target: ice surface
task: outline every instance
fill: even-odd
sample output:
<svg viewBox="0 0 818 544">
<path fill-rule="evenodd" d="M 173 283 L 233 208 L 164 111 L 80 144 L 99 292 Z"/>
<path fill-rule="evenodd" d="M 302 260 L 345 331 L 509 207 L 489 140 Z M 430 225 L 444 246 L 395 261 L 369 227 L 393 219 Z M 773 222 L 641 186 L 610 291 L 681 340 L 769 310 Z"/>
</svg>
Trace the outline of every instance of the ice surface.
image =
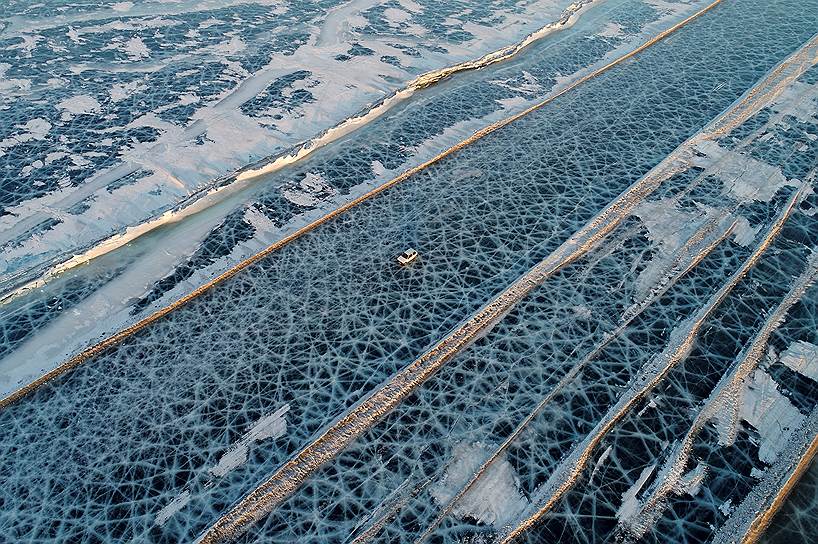
<svg viewBox="0 0 818 544">
<path fill-rule="evenodd" d="M 325 209 L 348 201 L 406 167 L 422 162 L 468 135 L 472 131 L 507 114 L 510 108 L 524 108 L 551 93 L 553 74 L 565 73 L 567 61 L 570 69 L 576 71 L 575 79 L 587 72 L 589 66 L 600 66 L 628 52 L 645 39 L 641 25 L 652 25 L 661 14 L 631 6 L 610 5 L 615 11 L 601 14 L 573 36 L 553 46 L 546 44 L 542 51 L 531 49 L 516 62 L 498 66 L 505 77 L 495 77 L 495 72 L 478 72 L 461 84 L 440 90 L 440 94 L 374 123 L 353 142 L 347 142 L 341 151 L 307 164 L 295 172 L 274 177 L 263 203 L 248 206 L 262 210 L 271 218 L 273 229 L 260 229 L 240 219 L 244 214 L 230 214 L 231 206 L 213 206 L 233 185 L 201 200 L 201 205 L 191 207 L 185 213 L 167 213 L 137 229 L 132 229 L 57 267 L 43 279 L 50 280 L 55 273 L 73 267 L 115 247 L 130 247 L 150 228 L 161 226 L 168 235 L 161 238 L 159 250 L 150 242 L 137 245 L 130 253 L 138 252 L 140 261 L 154 262 L 155 286 L 151 290 L 146 266 L 142 265 L 138 276 L 116 282 L 117 291 L 99 296 L 108 300 L 139 300 L 133 314 L 149 305 L 178 297 L 266 245 L 323 214 Z M 111 322 L 110 330 L 116 330 L 116 324 L 131 319 L 125 311 L 115 315 L 108 309 L 111 305 L 75 305 L 75 311 L 83 313 L 83 320 L 72 319 L 69 325 L 76 349 L 105 332 L 100 325 Z M 53 341 L 48 337 L 65 338 L 64 328 L 51 327 L 37 344 L 21 350 L 5 363 L 7 369 L 32 360 L 32 352 L 46 366 L 56 364 L 71 352 L 63 342 Z M 329 180 L 336 197 L 309 207 L 291 207 L 281 192 L 297 188 L 303 175 L 320 175 Z M 628 32 L 618 39 L 597 40 L 593 35 L 612 18 L 629 22 Z M 543 83 L 541 92 L 532 94 L 529 82 L 535 77 L 529 68 L 528 54 L 536 55 L 536 79 Z M 188 256 L 165 278 L 168 254 Z M 214 224 L 218 225 L 199 248 L 198 243 Z M 93 329 L 76 328 L 78 322 L 95 323 Z M 401 145 L 389 144 L 383 134 L 391 134 Z M 145 172 L 130 174 L 136 181 L 145 178 Z M 184 219 L 196 211 L 202 220 Z M 388 170 L 382 171 L 370 165 L 389 166 Z M 672 19 L 662 20 L 663 25 L 672 25 Z M 371 165 L 357 156 L 371 158 Z M 486 101 L 482 97 L 487 95 L 498 98 Z M 20 256 L 26 253 L 25 248 L 19 248 Z M 380 144 L 372 146 L 373 136 Z M 526 89 L 515 89 L 521 82 Z M 36 243 L 45 243 L 38 235 Z M 43 285 L 38 279 L 32 286 Z M 290 160 L 280 160 L 280 167 Z M 447 111 L 442 117 L 437 111 Z"/>
<path fill-rule="evenodd" d="M 560 18 L 569 1 L 555 0 L 522 3 L 494 0 L 490 10 L 464 10 L 433 2 L 412 8 L 390 7 L 384 12 L 381 3 L 327 2 L 327 6 L 259 1 L 230 2 L 113 4 L 111 9 L 38 20 L 38 6 L 10 11 L 0 49 L 11 100 L 4 107 L 7 126 L 27 123 L 42 103 L 54 105 L 53 129 L 40 144 L 18 142 L 4 166 L 2 243 L 16 240 L 17 247 L 7 255 L 0 279 L 13 284 L 53 260 L 63 259 L 129 227 L 133 227 L 195 197 L 195 193 L 245 165 L 288 150 L 407 85 L 420 71 L 432 71 L 505 46 Z M 31 168 L 32 161 L 56 147 L 75 157 L 67 168 L 65 158 L 46 168 Z M 24 73 L 33 61 L 48 67 L 48 79 L 17 80 L 12 74 Z M 404 13 L 405 20 L 393 21 L 394 30 L 383 37 L 377 22 L 386 14 Z M 337 20 L 354 18 L 361 22 L 338 40 L 316 38 L 339 33 Z M 256 110 L 247 107 L 278 87 L 284 95 Z M 290 78 L 305 70 L 310 76 L 309 88 L 299 88 Z M 111 188 L 134 171 L 146 172 L 138 180 Z M 27 231 L 57 218 L 34 240 Z M 87 208 L 79 213 L 65 212 L 80 201 Z M 402 59 L 397 64 L 384 61 L 387 51 Z M 15 94 L 17 88 L 33 88 L 34 94 Z M 136 197 L 142 198 L 139 206 L 122 206 Z M 503 22 L 502 37 L 489 29 Z M 338 138 L 355 124 L 332 136 Z M 468 20 L 470 32 L 461 28 Z"/>
</svg>

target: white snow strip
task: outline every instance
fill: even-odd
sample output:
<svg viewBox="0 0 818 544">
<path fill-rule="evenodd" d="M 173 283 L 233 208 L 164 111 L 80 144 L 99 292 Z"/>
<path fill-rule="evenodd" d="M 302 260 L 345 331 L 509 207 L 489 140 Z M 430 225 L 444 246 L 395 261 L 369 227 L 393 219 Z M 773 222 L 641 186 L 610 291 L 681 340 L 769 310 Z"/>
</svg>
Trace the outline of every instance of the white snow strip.
<svg viewBox="0 0 818 544">
<path fill-rule="evenodd" d="M 255 443 L 270 438 L 278 438 L 286 433 L 287 426 L 285 415 L 290 409 L 290 404 L 286 404 L 275 412 L 262 418 L 249 429 L 220 459 L 217 465 L 208 470 L 215 477 L 223 477 L 242 465 L 247 461 L 250 447 Z"/>
<path fill-rule="evenodd" d="M 101 106 L 96 99 L 88 95 L 78 95 L 61 101 L 55 106 L 59 109 L 63 111 L 63 117 L 68 116 L 69 120 L 74 115 L 79 115 L 97 113 L 101 112 Z"/>
<path fill-rule="evenodd" d="M 655 470 L 657 465 L 655 463 L 644 467 L 637 481 L 622 495 L 622 503 L 620 507 L 617 511 L 616 516 L 620 521 L 632 518 L 638 512 L 639 504 L 637 495 Z"/>
<path fill-rule="evenodd" d="M 189 490 L 184 490 L 156 514 L 155 525 L 162 526 L 173 516 L 184 508 L 191 501 L 191 494 Z"/>
</svg>

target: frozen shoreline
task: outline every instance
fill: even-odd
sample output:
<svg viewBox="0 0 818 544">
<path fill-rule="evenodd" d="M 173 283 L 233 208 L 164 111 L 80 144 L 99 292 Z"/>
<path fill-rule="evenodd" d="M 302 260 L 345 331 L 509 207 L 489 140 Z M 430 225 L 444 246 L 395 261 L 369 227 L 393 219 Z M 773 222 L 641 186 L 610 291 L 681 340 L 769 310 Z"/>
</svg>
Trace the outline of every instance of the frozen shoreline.
<svg viewBox="0 0 818 544">
<path fill-rule="evenodd" d="M 69 225 L 58 225 L 52 230 L 64 233 L 56 245 L 62 248 L 59 254 L 39 263 L 30 257 L 39 247 L 48 250 L 56 246 L 50 231 L 44 234 L 41 239 L 30 239 L 5 256 L 11 261 L 15 259 L 35 262 L 33 266 L 20 265 L 10 274 L 6 274 L 4 292 L 0 297 L 0 302 L 4 302 L 25 292 L 40 287 L 52 278 L 72 268 L 116 249 L 161 226 L 180 221 L 243 189 L 242 183 L 277 171 L 301 160 L 315 151 L 363 127 L 380 117 L 396 105 L 410 99 L 415 92 L 433 85 L 457 73 L 479 69 L 512 58 L 530 45 L 559 30 L 571 27 L 582 13 L 601 0 L 581 0 L 568 6 L 557 20 L 549 22 L 519 41 L 488 53 L 475 60 L 470 60 L 427 72 L 411 80 L 403 87 L 389 94 L 385 98 L 312 137 L 272 156 L 239 168 L 210 182 L 194 185 L 175 179 L 178 188 L 189 193 L 174 205 L 147 219 L 115 228 L 113 234 L 79 246 L 65 245 L 66 240 L 78 234 Z M 102 172 L 98 183 L 92 182 L 73 191 L 63 200 L 47 206 L 45 211 L 36 211 L 8 228 L 2 236 L 2 244 L 25 235 L 26 231 L 49 219 L 49 213 L 76 205 L 86 199 L 113 179 L 132 173 L 136 170 L 134 163 L 125 163 L 115 168 L 117 176 Z M 238 107 L 270 84 L 270 76 L 254 82 L 255 75 L 218 103 L 222 109 Z M 185 130 L 181 141 L 202 133 L 208 124 L 197 121 Z M 31 201 L 21 205 L 24 210 L 33 206 Z M 132 193 L 145 193 L 134 186 Z M 60 214 L 65 222 L 70 219 L 64 214 Z M 16 268 L 7 261 L 7 268 Z"/>
<path fill-rule="evenodd" d="M 244 181 L 255 166 L 266 166 L 264 173 L 286 166 L 367 123 L 412 94 L 418 85 L 413 74 L 423 70 L 424 85 L 456 71 L 476 68 L 473 54 L 495 50 L 487 57 L 508 49 L 509 35 L 530 33 L 534 21 L 521 19 L 510 22 L 501 33 L 472 24 L 473 39 L 467 46 L 445 43 L 448 53 L 429 52 L 418 58 L 408 57 L 407 66 L 393 66 L 370 56 L 357 57 L 343 67 L 332 56 L 349 48 L 349 42 L 326 46 L 308 45 L 297 48 L 293 54 L 274 54 L 269 65 L 240 79 L 239 85 L 221 94 L 216 102 L 197 110 L 191 123 L 182 128 L 150 114 L 141 116 L 128 125 L 134 129 L 149 128 L 162 133 L 158 140 L 124 153 L 120 165 L 98 172 L 92 179 L 78 186 L 54 192 L 6 208 L 7 215 L 0 217 L 0 242 L 7 247 L 0 265 L 0 279 L 4 294 L 37 277 L 45 279 L 121 245 L 162 224 L 178 220 L 177 214 L 186 215 L 182 210 L 233 181 Z M 305 83 L 315 101 L 267 128 L 270 119 L 251 117 L 242 112 L 242 108 L 280 78 L 306 68 L 312 74 Z M 526 9 L 539 8 L 539 14 L 550 26 L 555 18 L 561 21 L 567 0 L 548 0 L 531 3 Z M 402 38 L 391 38 L 388 47 L 382 38 L 361 36 L 355 42 L 386 53 L 401 45 Z M 105 192 L 112 182 L 143 172 L 148 174 L 134 183 Z M 333 25 L 331 19 L 312 32 L 311 42 L 318 41 L 318 34 Z M 54 218 L 61 222 L 37 234 L 35 229 Z M 89 208 L 77 215 L 69 212 L 70 208 L 83 205 Z M 305 89 L 305 85 L 297 81 L 292 90 Z M 405 82 L 397 86 L 384 79 Z M 239 41 L 233 48 L 242 50 Z M 147 26 L 161 23 L 148 21 Z"/>
</svg>

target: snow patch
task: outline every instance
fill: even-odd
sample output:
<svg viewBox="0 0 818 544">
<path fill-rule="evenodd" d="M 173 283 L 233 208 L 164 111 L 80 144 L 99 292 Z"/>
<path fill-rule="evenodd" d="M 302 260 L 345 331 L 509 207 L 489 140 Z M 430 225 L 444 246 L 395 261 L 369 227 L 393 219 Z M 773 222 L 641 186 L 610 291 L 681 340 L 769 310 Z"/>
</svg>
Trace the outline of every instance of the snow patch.
<svg viewBox="0 0 818 544">
<path fill-rule="evenodd" d="M 729 516 L 736 507 L 732 504 L 732 499 L 728 498 L 726 501 L 721 504 L 718 508 L 721 513 L 726 516 Z"/>
<path fill-rule="evenodd" d="M 411 17 L 411 15 L 405 11 L 395 8 L 387 8 L 384 12 L 385 18 L 391 23 L 399 24 L 408 21 Z"/>
<path fill-rule="evenodd" d="M 817 110 L 818 102 L 816 102 L 815 87 L 806 83 L 796 81 L 781 91 L 781 94 L 771 108 L 779 114 L 792 116 L 802 123 L 813 123 Z"/>
<path fill-rule="evenodd" d="M 780 356 L 780 362 L 789 368 L 800 374 L 813 380 L 818 382 L 818 346 L 804 341 L 798 341 L 791 344 Z"/>
<path fill-rule="evenodd" d="M 18 144 L 33 140 L 44 140 L 53 126 L 46 120 L 41 118 L 35 118 L 22 125 L 17 125 L 15 128 L 21 129 L 25 132 L 22 132 L 0 141 L 0 156 L 3 156 L 3 150 L 10 148 Z"/>
<path fill-rule="evenodd" d="M 267 232 L 276 228 L 275 223 L 267 216 L 256 208 L 255 207 L 251 207 L 244 211 L 243 220 L 254 228 L 256 232 Z"/>
<path fill-rule="evenodd" d="M 519 489 L 519 480 L 508 460 L 502 455 L 493 461 L 482 476 L 455 504 L 452 513 L 458 518 L 474 518 L 479 523 L 500 528 L 516 519 L 529 504 Z M 492 454 L 495 449 L 492 445 L 476 442 L 472 444 L 461 442 L 454 446 L 452 456 L 445 475 L 430 491 L 433 498 L 439 506 L 447 505 L 472 478 L 475 473 Z"/>
<path fill-rule="evenodd" d="M 109 92 L 109 95 L 112 102 L 118 102 L 130 97 L 135 93 L 147 89 L 143 82 L 139 81 L 132 81 L 124 84 L 114 84 Z"/>
<path fill-rule="evenodd" d="M 737 219 L 733 230 L 734 242 L 745 247 L 750 247 L 762 225 L 752 227 L 749 222 L 745 217 L 741 216 Z"/>
<path fill-rule="evenodd" d="M 126 12 L 130 11 L 133 7 L 134 3 L 130 1 L 125 1 L 119 2 L 112 4 L 112 9 L 117 12 Z"/>
<path fill-rule="evenodd" d="M 0 92 L 5 91 L 27 91 L 31 86 L 31 81 L 27 79 L 19 79 L 6 76 L 6 73 L 11 66 L 9 63 L 0 63 Z"/>
<path fill-rule="evenodd" d="M 285 189 L 281 192 L 285 199 L 297 205 L 308 207 L 314 206 L 325 200 L 328 195 L 334 195 L 335 191 L 324 179 L 320 174 L 308 172 L 300 183 L 295 187 Z"/>
<path fill-rule="evenodd" d="M 220 459 L 217 465 L 208 470 L 211 474 L 218 477 L 223 477 L 242 465 L 247 461 L 250 447 L 255 443 L 270 438 L 277 438 L 286 434 L 287 424 L 284 415 L 291 409 L 288 403 L 274 413 L 262 418 L 249 429 Z"/>
<path fill-rule="evenodd" d="M 710 173 L 719 177 L 724 184 L 725 190 L 735 198 L 742 202 L 756 201 L 765 202 L 770 202 L 781 187 L 794 185 L 786 179 L 779 168 L 765 163 L 743 154 L 723 148 L 711 140 L 702 140 L 696 143 L 695 148 L 706 155 L 703 166 L 709 166 Z"/>
<path fill-rule="evenodd" d="M 623 30 L 621 25 L 615 22 L 609 22 L 598 35 L 602 37 L 618 37 L 623 35 Z"/>
<path fill-rule="evenodd" d="M 136 36 L 129 39 L 124 45 L 122 49 L 128 56 L 131 61 L 136 61 L 150 57 L 150 49 L 148 48 L 140 37 Z"/>
<path fill-rule="evenodd" d="M 246 44 L 238 37 L 234 37 L 229 41 L 212 47 L 208 50 L 227 56 L 234 55 L 242 51 L 246 48 Z"/>
<path fill-rule="evenodd" d="M 753 374 L 742 386 L 737 398 L 730 400 L 738 403 L 739 417 L 755 428 L 759 435 L 759 460 L 771 465 L 777 458 L 792 432 L 802 423 L 804 417 L 800 412 L 778 389 L 776 382 L 763 369 L 757 369 Z M 717 413 L 714 419 L 719 436 L 720 445 L 730 445 L 735 440 L 738 422 L 729 417 L 730 410 L 722 410 Z"/>
<path fill-rule="evenodd" d="M 191 499 L 191 494 L 189 490 L 185 490 L 177 496 L 168 504 L 160 510 L 155 519 L 155 525 L 162 526 L 174 515 L 177 513 L 189 503 Z"/>
<path fill-rule="evenodd" d="M 70 120 L 73 116 L 78 115 L 92 114 L 101 112 L 102 108 L 98 101 L 94 98 L 88 95 L 78 95 L 64 100 L 56 104 L 57 109 L 62 110 L 62 120 Z"/>
<path fill-rule="evenodd" d="M 663 199 L 654 201 L 643 201 L 633 210 L 632 214 L 640 219 L 648 232 L 648 237 L 657 247 L 656 255 L 639 274 L 636 284 L 636 298 L 642 299 L 661 282 L 665 275 L 678 264 L 679 259 L 686 257 L 689 252 L 684 249 L 696 232 L 709 222 L 717 220 L 720 211 L 702 206 L 692 212 L 678 207 L 674 199 Z"/>
</svg>

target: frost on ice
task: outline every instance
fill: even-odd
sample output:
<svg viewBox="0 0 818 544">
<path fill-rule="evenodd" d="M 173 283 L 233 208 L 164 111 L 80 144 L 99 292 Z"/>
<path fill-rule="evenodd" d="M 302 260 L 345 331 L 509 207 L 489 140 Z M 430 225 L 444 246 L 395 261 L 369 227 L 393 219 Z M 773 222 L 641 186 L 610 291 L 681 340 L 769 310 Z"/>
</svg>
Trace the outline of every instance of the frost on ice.
<svg viewBox="0 0 818 544">
<path fill-rule="evenodd" d="M 490 525 L 499 528 L 514 520 L 528 504 L 527 499 L 521 495 L 517 478 L 509 461 L 504 456 L 497 459 L 489 466 L 481 479 L 457 501 L 452 511 L 455 516 L 462 518 L 469 517 L 482 524 Z M 495 447 L 477 442 L 470 444 L 461 442 L 455 445 L 445 476 L 431 489 L 431 495 L 438 504 L 447 505 L 487 459 Z"/>
</svg>

